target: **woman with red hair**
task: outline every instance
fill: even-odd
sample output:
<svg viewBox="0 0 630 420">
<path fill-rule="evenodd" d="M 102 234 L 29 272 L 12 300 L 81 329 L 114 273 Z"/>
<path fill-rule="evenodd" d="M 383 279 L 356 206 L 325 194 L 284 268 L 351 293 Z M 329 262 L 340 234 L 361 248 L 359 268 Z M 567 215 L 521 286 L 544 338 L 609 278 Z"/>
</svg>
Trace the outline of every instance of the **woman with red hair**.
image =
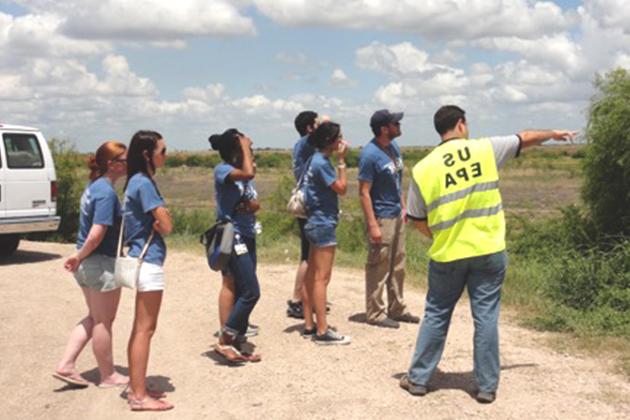
<svg viewBox="0 0 630 420">
<path fill-rule="evenodd" d="M 121 208 L 114 186 L 117 180 L 126 175 L 126 164 L 127 148 L 123 143 L 108 141 L 101 145 L 88 163 L 90 182 L 81 196 L 80 215 L 80 223 L 76 247 L 77 251 L 65 261 L 64 267 L 67 271 L 72 272 L 83 293 L 87 305 L 88 313 L 72 330 L 64 353 L 53 374 L 55 378 L 76 387 L 87 387 L 88 383 L 79 373 L 76 368 L 76 361 L 80 353 L 90 339 L 100 375 L 99 387 L 103 388 L 120 386 L 128 384 L 128 377 L 117 373 L 114 369 L 112 350 L 112 325 L 118 308 L 121 292 L 114 282 L 114 272 L 117 240 L 121 214 Z"/>
</svg>

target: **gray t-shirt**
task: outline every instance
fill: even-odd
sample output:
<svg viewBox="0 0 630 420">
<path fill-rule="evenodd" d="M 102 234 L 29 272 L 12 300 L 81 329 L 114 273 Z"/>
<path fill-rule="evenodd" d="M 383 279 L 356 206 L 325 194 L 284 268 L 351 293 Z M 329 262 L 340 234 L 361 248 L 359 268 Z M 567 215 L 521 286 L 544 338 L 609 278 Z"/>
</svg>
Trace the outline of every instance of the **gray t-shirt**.
<svg viewBox="0 0 630 420">
<path fill-rule="evenodd" d="M 507 136 L 498 136 L 488 138 L 493 147 L 497 169 L 501 168 L 509 159 L 517 157 L 520 153 L 521 145 L 521 138 L 517 135 L 511 135 Z M 408 216 L 412 219 L 419 220 L 426 220 L 428 212 L 426 204 L 423 198 L 419 187 L 412 176 L 408 190 L 406 211 Z"/>
</svg>

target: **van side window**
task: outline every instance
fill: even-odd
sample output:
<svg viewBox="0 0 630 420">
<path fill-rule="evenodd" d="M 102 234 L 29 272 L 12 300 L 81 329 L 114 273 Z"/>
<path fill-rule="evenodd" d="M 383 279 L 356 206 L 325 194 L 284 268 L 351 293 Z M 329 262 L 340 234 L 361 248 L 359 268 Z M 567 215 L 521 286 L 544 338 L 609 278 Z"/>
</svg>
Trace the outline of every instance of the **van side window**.
<svg viewBox="0 0 630 420">
<path fill-rule="evenodd" d="M 37 137 L 31 134 L 11 133 L 4 133 L 3 138 L 6 153 L 7 167 L 11 169 L 35 169 L 44 167 L 44 161 L 41 149 Z"/>
</svg>

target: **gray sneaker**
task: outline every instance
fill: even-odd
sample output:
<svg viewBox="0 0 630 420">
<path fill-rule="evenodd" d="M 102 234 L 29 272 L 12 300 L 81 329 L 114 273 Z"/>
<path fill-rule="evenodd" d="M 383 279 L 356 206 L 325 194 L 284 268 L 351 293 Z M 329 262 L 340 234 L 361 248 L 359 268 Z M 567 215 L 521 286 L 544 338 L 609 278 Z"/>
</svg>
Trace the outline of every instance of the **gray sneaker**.
<svg viewBox="0 0 630 420">
<path fill-rule="evenodd" d="M 321 345 L 346 345 L 350 344 L 351 340 L 349 336 L 344 336 L 339 334 L 335 331 L 329 328 L 324 335 L 319 335 L 315 334 L 313 340 L 316 344 Z"/>
<path fill-rule="evenodd" d="M 313 339 L 316 335 L 317 331 L 317 327 L 316 324 L 315 324 L 312 329 L 310 329 L 304 328 L 301 333 L 301 336 L 306 339 Z"/>
<path fill-rule="evenodd" d="M 399 322 L 390 318 L 385 318 L 385 319 L 378 321 L 368 321 L 367 324 L 379 327 L 386 328 L 398 329 L 400 326 Z"/>
</svg>

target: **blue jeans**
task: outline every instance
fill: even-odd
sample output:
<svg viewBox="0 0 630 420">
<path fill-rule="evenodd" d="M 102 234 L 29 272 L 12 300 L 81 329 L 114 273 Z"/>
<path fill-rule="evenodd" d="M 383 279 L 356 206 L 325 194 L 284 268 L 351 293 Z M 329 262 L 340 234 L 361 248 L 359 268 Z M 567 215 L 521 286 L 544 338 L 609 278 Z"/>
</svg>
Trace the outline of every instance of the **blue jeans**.
<svg viewBox="0 0 630 420">
<path fill-rule="evenodd" d="M 233 335 L 244 335 L 247 329 L 249 322 L 249 317 L 260 297 L 260 288 L 256 273 L 256 249 L 255 238 L 251 238 L 243 237 L 237 234 L 234 240 L 235 249 L 228 263 L 229 273 L 234 279 L 235 289 L 235 304 L 225 324 L 225 331 Z M 247 252 L 237 255 L 238 246 L 244 244 L 247 248 Z"/>
<path fill-rule="evenodd" d="M 468 291 L 474 323 L 474 375 L 481 392 L 495 392 L 498 386 L 500 371 L 498 333 L 498 323 L 501 290 L 507 266 L 507 254 L 503 251 L 498 253 L 477 257 L 463 259 L 445 263 L 430 261 L 428 278 L 429 288 L 427 293 L 424 318 L 418 336 L 414 353 L 409 371 L 409 378 L 413 383 L 426 386 L 441 358 L 453 310 L 465 287 Z"/>
</svg>

